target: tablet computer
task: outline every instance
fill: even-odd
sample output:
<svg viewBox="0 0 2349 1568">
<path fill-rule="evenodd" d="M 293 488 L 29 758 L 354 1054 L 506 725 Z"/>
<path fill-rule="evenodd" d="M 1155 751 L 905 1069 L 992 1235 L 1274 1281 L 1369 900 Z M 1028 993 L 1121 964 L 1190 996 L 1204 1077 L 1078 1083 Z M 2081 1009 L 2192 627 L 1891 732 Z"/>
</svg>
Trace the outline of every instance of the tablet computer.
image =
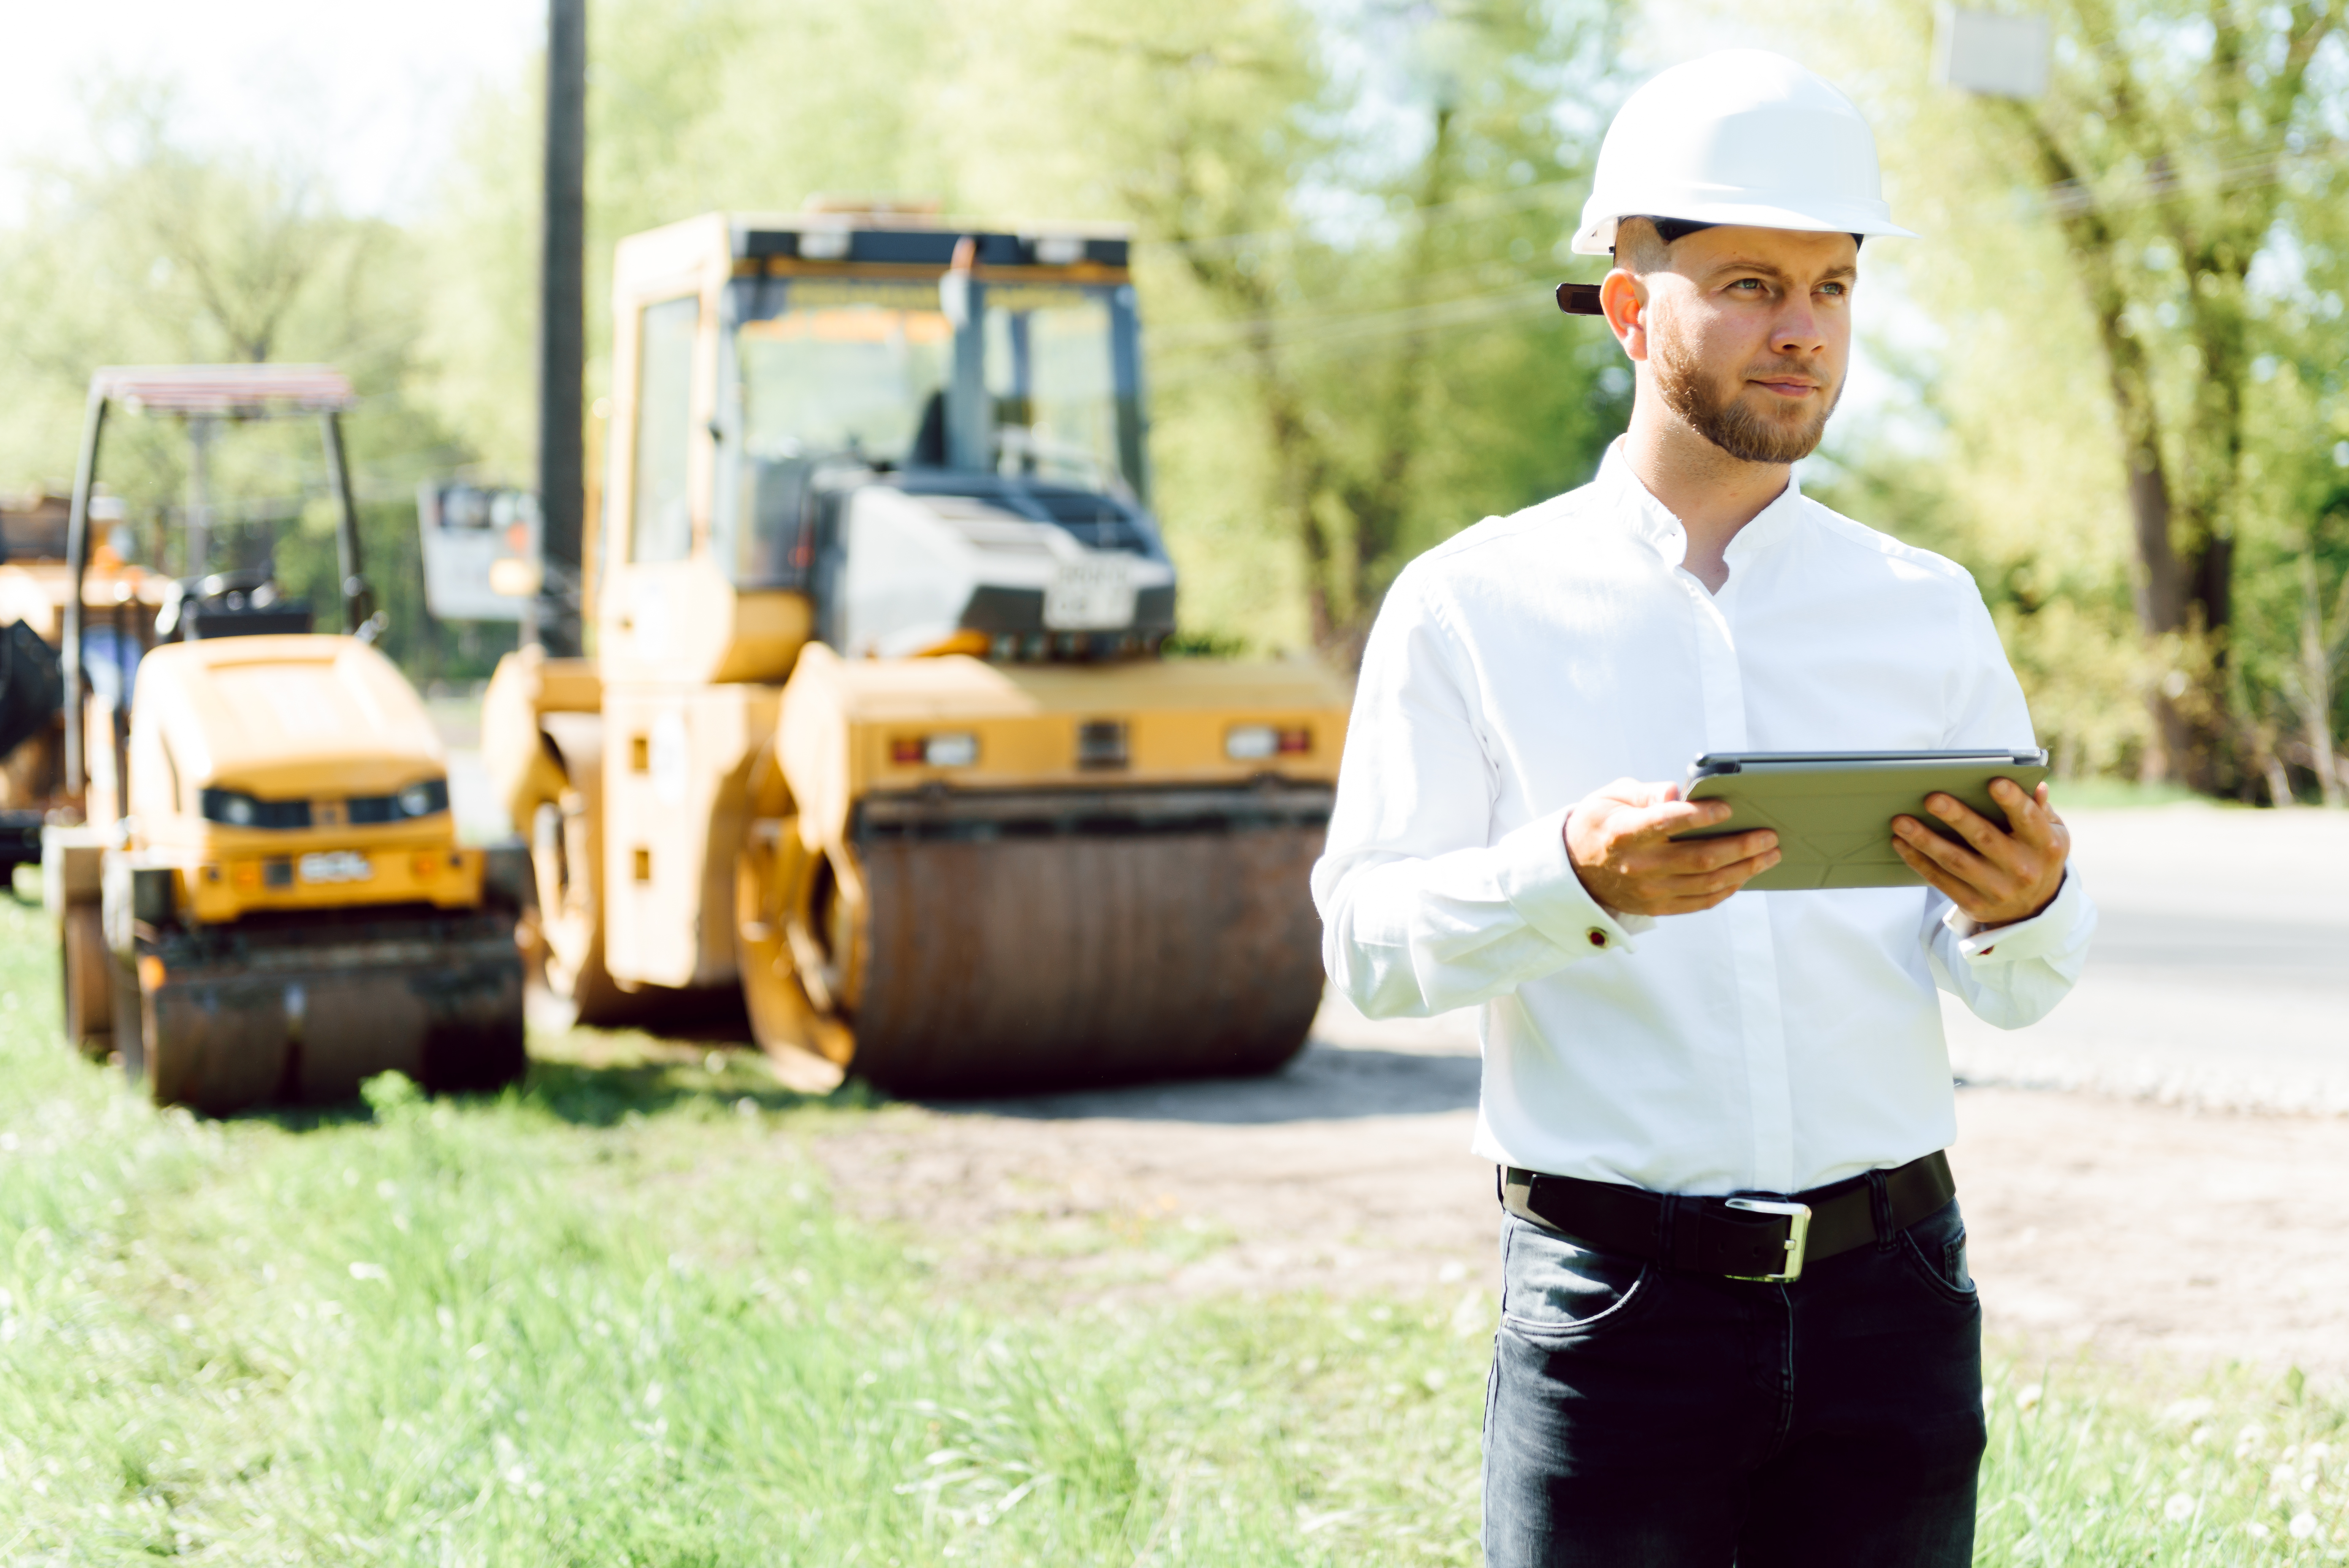
<svg viewBox="0 0 2349 1568">
<path fill-rule="evenodd" d="M 1713 827 L 1674 836 L 1677 841 L 1702 840 L 1760 829 L 1778 831 L 1781 862 L 1744 884 L 1761 891 L 1922 886 L 1922 880 L 1894 852 L 1891 819 L 1905 813 L 1956 842 L 1960 836 L 1924 808 L 1925 797 L 1937 792 L 1951 795 L 2003 828 L 2008 819 L 1988 792 L 1991 781 L 2003 777 L 2032 792 L 2049 772 L 2044 750 L 1705 754 L 1692 762 L 1682 797 L 1691 800 L 1721 799 L 1733 807 L 1730 820 Z"/>
</svg>

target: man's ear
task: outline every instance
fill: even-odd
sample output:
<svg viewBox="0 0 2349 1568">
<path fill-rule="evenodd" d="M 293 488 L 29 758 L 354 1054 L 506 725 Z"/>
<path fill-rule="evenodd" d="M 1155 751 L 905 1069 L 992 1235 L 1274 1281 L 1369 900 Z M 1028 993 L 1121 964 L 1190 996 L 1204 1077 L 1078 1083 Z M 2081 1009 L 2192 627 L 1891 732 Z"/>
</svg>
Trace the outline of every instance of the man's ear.
<svg viewBox="0 0 2349 1568">
<path fill-rule="evenodd" d="M 1610 327 L 1632 361 L 1643 361 L 1648 357 L 1647 318 L 1648 302 L 1646 286 L 1634 273 L 1619 266 L 1609 273 L 1599 285 L 1601 307 Z"/>
</svg>

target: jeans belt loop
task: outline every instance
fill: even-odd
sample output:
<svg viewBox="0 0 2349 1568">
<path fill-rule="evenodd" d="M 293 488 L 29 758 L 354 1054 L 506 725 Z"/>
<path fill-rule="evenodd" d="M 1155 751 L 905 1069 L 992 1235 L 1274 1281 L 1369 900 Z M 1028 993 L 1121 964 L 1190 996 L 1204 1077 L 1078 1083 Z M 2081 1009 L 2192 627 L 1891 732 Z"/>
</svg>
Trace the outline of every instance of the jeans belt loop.
<svg viewBox="0 0 2349 1568">
<path fill-rule="evenodd" d="M 1870 1199 L 1871 1220 L 1876 1238 L 1876 1250 L 1882 1253 L 1891 1252 L 1897 1243 L 1899 1229 L 1895 1224 L 1887 1176 L 1882 1170 L 1871 1170 L 1865 1173 Z"/>
<path fill-rule="evenodd" d="M 1668 1193 L 1662 1195 L 1659 1224 L 1658 1256 L 1668 1269 L 1676 1269 L 1678 1265 L 1675 1245 L 1675 1233 L 1680 1203 L 1679 1195 Z"/>
<path fill-rule="evenodd" d="M 1668 1261 L 1674 1268 L 1685 1273 L 1705 1273 L 1704 1243 L 1710 1200 L 1700 1197 L 1678 1195 L 1674 1197 L 1673 1254 Z"/>
</svg>

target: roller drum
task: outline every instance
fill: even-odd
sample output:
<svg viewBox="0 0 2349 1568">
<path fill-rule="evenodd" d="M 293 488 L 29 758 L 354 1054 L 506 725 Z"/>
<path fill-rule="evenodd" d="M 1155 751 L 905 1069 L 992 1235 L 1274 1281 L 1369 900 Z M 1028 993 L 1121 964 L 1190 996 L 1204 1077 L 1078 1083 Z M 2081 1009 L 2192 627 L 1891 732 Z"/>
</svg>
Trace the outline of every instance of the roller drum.
<svg viewBox="0 0 2349 1568">
<path fill-rule="evenodd" d="M 1300 1048 L 1321 997 L 1320 928 L 1307 881 L 1325 838 L 1326 790 L 1186 810 L 1179 798 L 1154 815 L 1106 796 L 1107 810 L 989 823 L 922 821 L 919 804 L 906 810 L 914 826 L 868 819 L 856 846 L 868 910 L 852 1070 L 893 1092 L 945 1095 L 993 1093 L 1176 1077 L 1260 1074 L 1279 1068 Z"/>
<path fill-rule="evenodd" d="M 484 913 L 177 933 L 140 945 L 136 962 L 144 1075 L 154 1100 L 222 1114 L 266 1103 L 326 1103 L 349 1099 L 368 1076 L 398 1069 L 434 1089 L 489 1089 L 517 1078 L 523 1071 L 523 966 L 510 915 Z"/>
</svg>

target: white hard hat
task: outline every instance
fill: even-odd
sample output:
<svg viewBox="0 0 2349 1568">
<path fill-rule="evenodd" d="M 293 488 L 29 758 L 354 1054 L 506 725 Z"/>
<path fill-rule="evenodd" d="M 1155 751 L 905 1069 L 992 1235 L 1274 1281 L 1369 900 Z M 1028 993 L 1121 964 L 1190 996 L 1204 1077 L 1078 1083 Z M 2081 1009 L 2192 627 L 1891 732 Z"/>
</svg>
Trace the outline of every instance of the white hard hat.
<svg viewBox="0 0 2349 1568">
<path fill-rule="evenodd" d="M 1874 138 L 1856 107 L 1836 88 L 1790 58 L 1759 49 L 1729 49 L 1668 68 L 1638 88 L 1623 104 L 1605 136 L 1572 249 L 1586 255 L 1609 253 L 1619 218 L 1640 216 L 1812 232 L 1916 237 L 1891 222 L 1882 191 Z"/>
</svg>

